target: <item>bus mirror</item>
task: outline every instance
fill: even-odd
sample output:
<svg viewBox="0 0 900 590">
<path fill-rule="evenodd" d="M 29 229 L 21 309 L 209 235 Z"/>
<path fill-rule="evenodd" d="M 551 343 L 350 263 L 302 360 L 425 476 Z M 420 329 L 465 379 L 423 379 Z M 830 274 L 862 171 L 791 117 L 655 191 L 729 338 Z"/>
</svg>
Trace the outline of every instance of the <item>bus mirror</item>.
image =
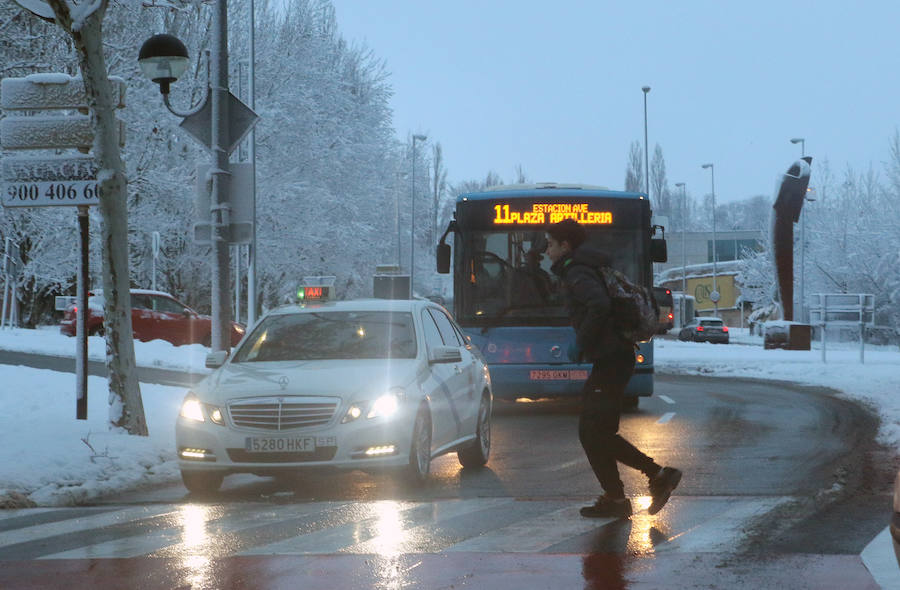
<svg viewBox="0 0 900 590">
<path fill-rule="evenodd" d="M 665 239 L 651 239 L 650 250 L 650 257 L 652 262 L 667 262 L 667 243 Z"/>
<path fill-rule="evenodd" d="M 439 243 L 436 251 L 437 265 L 437 272 L 441 274 L 447 274 L 450 272 L 451 250 L 451 245 L 444 243 Z"/>
</svg>

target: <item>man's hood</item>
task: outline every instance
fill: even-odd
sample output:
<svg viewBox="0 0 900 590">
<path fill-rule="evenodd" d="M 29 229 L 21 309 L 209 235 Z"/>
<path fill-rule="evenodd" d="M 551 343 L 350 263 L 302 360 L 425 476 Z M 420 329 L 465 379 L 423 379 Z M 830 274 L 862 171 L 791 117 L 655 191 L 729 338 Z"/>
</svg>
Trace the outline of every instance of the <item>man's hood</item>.
<svg viewBox="0 0 900 590">
<path fill-rule="evenodd" d="M 576 249 L 572 255 L 572 260 L 571 265 L 583 265 L 595 268 L 605 266 L 609 266 L 611 262 L 608 255 L 595 247 L 585 244 Z"/>
</svg>

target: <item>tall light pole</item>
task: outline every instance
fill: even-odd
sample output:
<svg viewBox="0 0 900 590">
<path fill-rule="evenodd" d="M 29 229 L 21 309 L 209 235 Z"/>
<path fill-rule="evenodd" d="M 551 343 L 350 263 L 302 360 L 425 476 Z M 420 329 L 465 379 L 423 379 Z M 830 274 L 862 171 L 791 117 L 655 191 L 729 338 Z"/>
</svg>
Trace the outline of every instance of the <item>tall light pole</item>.
<svg viewBox="0 0 900 590">
<path fill-rule="evenodd" d="M 414 253 L 415 249 L 414 245 L 415 239 L 415 173 L 416 151 L 416 141 L 424 141 L 428 138 L 425 135 L 415 134 L 412 137 L 412 175 L 411 179 L 412 195 L 411 220 L 410 231 L 411 236 L 410 239 L 411 244 L 410 251 L 410 271 L 409 294 L 409 298 L 412 299 L 414 290 L 413 286 L 414 282 Z"/>
<path fill-rule="evenodd" d="M 684 326 L 686 318 L 685 315 L 685 307 L 684 298 L 686 295 L 686 260 L 685 239 L 686 217 L 686 191 L 684 182 L 675 183 L 676 187 L 681 188 L 682 196 L 681 207 L 682 245 L 682 264 L 683 268 L 682 277 L 682 289 L 681 322 L 681 326 Z"/>
<path fill-rule="evenodd" d="M 648 145 L 647 114 L 647 95 L 651 88 L 648 86 L 643 86 L 642 88 L 644 99 L 644 136 L 645 158 L 645 183 L 646 193 L 649 199 L 650 195 L 649 172 Z"/>
<path fill-rule="evenodd" d="M 806 321 L 804 300 L 805 302 L 805 278 L 804 274 L 805 268 L 805 248 L 806 242 L 805 237 L 806 217 L 801 206 L 800 214 L 801 218 L 800 238 L 801 246 L 799 288 L 799 298 L 800 320 L 804 322 Z M 805 156 L 805 138 L 793 138 L 789 140 L 793 144 L 801 143 L 801 158 Z"/>
<path fill-rule="evenodd" d="M 712 205 L 712 218 L 713 240 L 713 292 L 709 295 L 714 304 L 714 312 L 716 317 L 718 317 L 718 303 L 720 294 L 717 287 L 717 259 L 716 216 L 716 207 L 714 177 L 714 163 L 702 164 L 702 169 L 710 169 L 711 173 Z"/>
</svg>

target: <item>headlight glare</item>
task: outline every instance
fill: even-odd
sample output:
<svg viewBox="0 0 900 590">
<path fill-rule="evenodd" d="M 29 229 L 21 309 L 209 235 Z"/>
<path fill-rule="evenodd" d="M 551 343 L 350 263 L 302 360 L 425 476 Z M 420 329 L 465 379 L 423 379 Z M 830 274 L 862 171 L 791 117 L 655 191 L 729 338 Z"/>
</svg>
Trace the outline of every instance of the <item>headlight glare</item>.
<svg viewBox="0 0 900 590">
<path fill-rule="evenodd" d="M 224 418 L 220 409 L 216 407 L 210 407 L 211 411 L 209 412 L 210 420 L 214 423 L 220 425 L 224 425 Z"/>
<path fill-rule="evenodd" d="M 205 421 L 202 407 L 198 399 L 193 394 L 189 394 L 185 399 L 182 405 L 180 413 L 181 416 L 187 419 L 201 422 Z"/>
<path fill-rule="evenodd" d="M 372 405 L 367 415 L 367 418 L 382 417 L 386 418 L 395 414 L 399 407 L 399 396 L 395 393 L 387 393 L 376 399 Z"/>
</svg>

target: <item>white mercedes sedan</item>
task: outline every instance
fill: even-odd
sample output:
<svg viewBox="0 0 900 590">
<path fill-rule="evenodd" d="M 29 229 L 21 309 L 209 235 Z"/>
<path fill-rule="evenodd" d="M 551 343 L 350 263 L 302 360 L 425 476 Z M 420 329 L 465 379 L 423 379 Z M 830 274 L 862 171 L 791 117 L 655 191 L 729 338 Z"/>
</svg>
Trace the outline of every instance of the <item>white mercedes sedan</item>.
<svg viewBox="0 0 900 590">
<path fill-rule="evenodd" d="M 224 352 L 210 354 L 206 364 L 217 369 L 186 394 L 176 425 L 176 447 L 183 482 L 190 492 L 209 493 L 218 490 L 226 474 L 244 472 L 265 476 L 293 475 L 325 467 L 369 471 L 394 470 L 416 485 L 428 478 L 433 457 L 455 451 L 463 468 L 480 468 L 487 463 L 490 453 L 492 397 L 489 371 L 479 351 L 473 347 L 443 307 L 427 300 L 370 299 L 282 307 L 265 315 L 228 358 Z"/>
</svg>

